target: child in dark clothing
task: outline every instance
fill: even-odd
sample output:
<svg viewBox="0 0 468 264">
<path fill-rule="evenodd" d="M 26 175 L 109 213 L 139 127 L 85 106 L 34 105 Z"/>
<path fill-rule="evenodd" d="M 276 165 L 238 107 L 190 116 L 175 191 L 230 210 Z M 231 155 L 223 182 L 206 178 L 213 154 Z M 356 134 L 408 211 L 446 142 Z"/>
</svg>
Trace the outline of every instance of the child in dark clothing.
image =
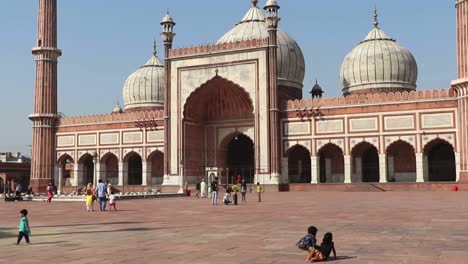
<svg viewBox="0 0 468 264">
<path fill-rule="evenodd" d="M 333 253 L 333 258 L 336 258 L 336 252 L 333 241 L 333 237 L 332 233 L 327 232 L 324 236 L 323 241 L 320 246 L 318 250 L 315 253 L 310 261 L 313 262 L 324 261 L 328 260 L 328 259 L 330 255 L 332 251 Z"/>
<path fill-rule="evenodd" d="M 308 256 L 305 261 L 311 261 L 316 251 L 317 246 L 316 243 L 316 235 L 318 231 L 318 229 L 314 226 L 310 226 L 308 229 L 308 234 L 298 241 L 297 246 L 299 248 L 305 251 L 309 252 Z"/>
</svg>

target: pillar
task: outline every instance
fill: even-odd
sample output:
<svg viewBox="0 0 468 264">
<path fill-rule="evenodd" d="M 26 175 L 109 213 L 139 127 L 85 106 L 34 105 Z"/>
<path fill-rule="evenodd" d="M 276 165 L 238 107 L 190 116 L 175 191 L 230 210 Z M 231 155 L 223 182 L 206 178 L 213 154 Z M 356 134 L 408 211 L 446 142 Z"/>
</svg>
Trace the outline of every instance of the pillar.
<svg viewBox="0 0 468 264">
<path fill-rule="evenodd" d="M 313 184 L 317 184 L 319 181 L 318 182 L 320 170 L 320 163 L 319 161 L 320 157 L 316 156 L 311 156 L 311 183 Z"/>
<path fill-rule="evenodd" d="M 58 187 L 57 193 L 60 194 L 62 193 L 63 179 L 64 164 L 59 164 L 58 167 L 58 185 L 57 189 Z"/>
<path fill-rule="evenodd" d="M 331 165 L 332 163 L 330 158 L 326 158 L 325 161 L 325 167 L 326 165 L 325 172 L 326 172 L 325 175 L 325 182 L 330 182 L 334 181 L 332 179 L 332 174 Z"/>
<path fill-rule="evenodd" d="M 394 157 L 392 156 L 388 156 L 387 158 L 388 174 L 388 178 L 396 181 L 395 171 L 394 164 Z"/>
<path fill-rule="evenodd" d="M 289 169 L 288 158 L 286 157 L 281 159 L 281 170 L 280 183 L 285 184 L 283 183 L 288 183 L 289 179 L 288 178 Z"/>
<path fill-rule="evenodd" d="M 125 167 L 123 162 L 119 162 L 118 165 L 118 184 L 119 186 L 123 186 L 124 184 L 124 167 Z"/>
<path fill-rule="evenodd" d="M 385 154 L 379 154 L 379 172 L 380 176 L 379 181 L 381 183 L 386 183 L 387 181 L 387 155 Z"/>
<path fill-rule="evenodd" d="M 416 182 L 424 182 L 424 157 L 423 153 L 416 153 Z"/>
<path fill-rule="evenodd" d="M 151 162 L 143 161 L 142 162 L 142 184 L 143 186 L 147 186 L 150 181 L 148 175 L 148 166 L 151 166 Z M 151 173 L 151 168 L 150 171 Z"/>
<path fill-rule="evenodd" d="M 430 181 L 429 178 L 429 164 L 428 157 L 427 155 L 423 155 L 423 176 L 424 182 L 428 182 Z"/>
<path fill-rule="evenodd" d="M 79 186 L 83 185 L 82 173 L 80 173 L 80 168 L 82 172 L 83 166 L 83 164 L 79 164 L 75 163 L 73 166 L 74 182 L 74 186 Z"/>
<path fill-rule="evenodd" d="M 97 184 L 99 179 L 101 179 L 100 176 L 100 164 L 99 160 L 93 160 L 94 166 L 94 179 L 95 185 L 94 183 L 95 187 Z"/>
<path fill-rule="evenodd" d="M 350 155 L 344 155 L 344 183 L 351 183 L 351 167 L 352 161 L 351 163 L 352 156 Z"/>
<path fill-rule="evenodd" d="M 355 159 L 356 165 L 356 169 L 355 180 L 352 182 L 361 182 L 363 181 L 362 168 L 362 158 L 360 157 L 356 157 Z"/>
</svg>

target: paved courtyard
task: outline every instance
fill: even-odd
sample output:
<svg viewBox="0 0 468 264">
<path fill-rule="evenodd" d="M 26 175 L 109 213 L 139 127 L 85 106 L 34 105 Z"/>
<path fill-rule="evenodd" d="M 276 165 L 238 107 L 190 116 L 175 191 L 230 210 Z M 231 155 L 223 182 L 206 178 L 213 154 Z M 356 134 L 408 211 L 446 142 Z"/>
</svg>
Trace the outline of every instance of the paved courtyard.
<svg viewBox="0 0 468 264">
<path fill-rule="evenodd" d="M 176 198 L 122 201 L 117 204 L 119 212 L 86 212 L 82 202 L 55 202 L 50 205 L 40 202 L 0 203 L 0 263 L 194 263 L 304 263 L 305 253 L 298 250 L 294 245 L 305 233 L 308 225 L 316 225 L 319 229 L 318 240 L 328 231 L 333 232 L 339 259 L 328 263 L 468 263 L 468 192 L 387 192 L 383 193 L 321 192 L 303 193 L 265 193 L 263 203 L 254 202 L 254 195 L 250 193 L 248 203 L 237 206 L 211 206 L 208 200 L 192 198 Z M 32 232 L 32 245 L 14 245 L 19 217 L 18 210 L 28 208 Z"/>
</svg>

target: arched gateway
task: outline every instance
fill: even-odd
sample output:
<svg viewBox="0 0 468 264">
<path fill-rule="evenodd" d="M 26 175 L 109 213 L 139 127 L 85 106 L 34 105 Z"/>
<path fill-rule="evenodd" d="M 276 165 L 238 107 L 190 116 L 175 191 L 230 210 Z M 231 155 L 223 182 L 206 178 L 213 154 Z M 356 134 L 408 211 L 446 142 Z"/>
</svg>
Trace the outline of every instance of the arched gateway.
<svg viewBox="0 0 468 264">
<path fill-rule="evenodd" d="M 183 171 L 188 182 L 194 182 L 201 177 L 206 175 L 205 171 L 207 167 L 216 168 L 220 174 L 222 179 L 226 179 L 230 176 L 229 180 L 238 175 L 252 182 L 255 174 L 254 142 L 253 135 L 248 135 L 243 132 L 253 131 L 254 123 L 254 109 L 252 101 L 248 93 L 243 88 L 228 80 L 217 75 L 195 90 L 188 98 L 184 107 L 183 132 L 183 147 L 180 154 L 184 157 L 183 162 Z"/>
</svg>

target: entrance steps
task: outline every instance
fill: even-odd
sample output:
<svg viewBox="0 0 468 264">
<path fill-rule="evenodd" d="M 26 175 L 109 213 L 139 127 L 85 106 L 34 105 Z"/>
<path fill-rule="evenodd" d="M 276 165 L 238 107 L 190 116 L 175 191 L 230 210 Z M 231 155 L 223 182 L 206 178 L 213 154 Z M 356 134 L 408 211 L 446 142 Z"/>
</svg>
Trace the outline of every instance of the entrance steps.
<svg viewBox="0 0 468 264">
<path fill-rule="evenodd" d="M 391 183 L 362 183 L 340 184 L 331 183 L 317 184 L 289 184 L 280 186 L 280 191 L 300 192 L 315 191 L 331 191 L 354 192 L 374 192 L 397 191 L 452 191 L 452 186 L 456 185 L 458 187 L 458 191 L 468 191 L 468 182 L 442 182 L 420 183 L 397 183 L 393 182 Z"/>
</svg>

